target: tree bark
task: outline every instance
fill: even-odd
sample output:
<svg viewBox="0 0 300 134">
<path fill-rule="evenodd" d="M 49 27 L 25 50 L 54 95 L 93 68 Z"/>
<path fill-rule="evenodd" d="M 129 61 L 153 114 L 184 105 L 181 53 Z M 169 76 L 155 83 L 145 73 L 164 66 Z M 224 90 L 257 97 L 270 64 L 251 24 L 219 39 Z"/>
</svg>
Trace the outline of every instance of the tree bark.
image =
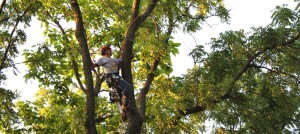
<svg viewBox="0 0 300 134">
<path fill-rule="evenodd" d="M 140 105 L 139 107 L 139 111 L 143 119 L 145 118 L 145 113 L 147 108 L 146 105 L 146 96 L 154 79 L 155 75 L 154 74 L 158 67 L 159 62 L 162 57 L 156 57 L 158 58 L 154 59 L 151 65 L 151 71 L 147 76 L 146 82 L 145 83 L 139 95 L 139 101 Z M 173 18 L 169 18 L 169 25 L 165 34 L 167 37 L 164 41 L 164 49 L 167 50 L 168 50 L 169 39 L 170 39 L 174 26 L 174 22 Z"/>
<path fill-rule="evenodd" d="M 135 34 L 138 29 L 138 28 L 146 19 L 152 12 L 156 5 L 158 0 L 151 0 L 149 3 L 147 8 L 145 12 L 139 16 L 140 0 L 133 0 L 131 19 L 130 25 L 125 33 L 125 37 L 122 43 L 122 51 L 121 56 L 123 61 L 122 64 L 121 68 L 122 72 L 122 77 L 128 82 L 132 85 L 133 81 L 132 79 L 131 62 L 132 51 L 135 37 Z M 128 125 L 126 131 L 129 134 L 140 133 L 142 128 L 143 120 L 140 114 L 137 109 L 135 97 L 133 89 L 129 90 L 131 91 L 128 97 L 129 97 L 129 108 L 127 109 L 128 121 Z"/>
<path fill-rule="evenodd" d="M 146 96 L 154 79 L 155 75 L 154 74 L 157 69 L 160 59 L 158 58 L 159 59 L 155 59 L 152 63 L 151 68 L 151 72 L 147 75 L 147 79 L 139 95 L 139 100 L 140 104 L 139 111 L 143 119 L 145 118 L 146 106 Z"/>
<path fill-rule="evenodd" d="M 86 118 L 85 125 L 88 134 L 97 134 L 97 132 L 94 117 L 95 119 L 95 96 L 94 91 L 92 74 L 91 69 L 91 59 L 88 48 L 87 40 L 85 34 L 84 23 L 82 19 L 81 11 L 79 6 L 77 0 L 70 0 L 71 7 L 75 18 L 76 28 L 75 36 L 80 46 L 83 64 L 83 68 L 84 72 L 86 89 L 87 90 L 86 95 Z"/>
</svg>

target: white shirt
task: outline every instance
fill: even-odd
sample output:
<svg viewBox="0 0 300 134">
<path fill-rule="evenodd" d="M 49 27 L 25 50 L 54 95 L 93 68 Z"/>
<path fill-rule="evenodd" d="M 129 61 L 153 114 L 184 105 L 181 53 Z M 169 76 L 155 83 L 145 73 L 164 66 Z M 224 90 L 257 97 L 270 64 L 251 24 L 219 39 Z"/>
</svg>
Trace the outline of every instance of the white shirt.
<svg viewBox="0 0 300 134">
<path fill-rule="evenodd" d="M 100 66 L 103 66 L 104 70 L 104 73 L 107 74 L 113 73 L 117 73 L 119 68 L 118 66 L 120 61 L 120 59 L 112 58 L 104 57 L 102 57 L 100 58 L 94 63 Z"/>
</svg>

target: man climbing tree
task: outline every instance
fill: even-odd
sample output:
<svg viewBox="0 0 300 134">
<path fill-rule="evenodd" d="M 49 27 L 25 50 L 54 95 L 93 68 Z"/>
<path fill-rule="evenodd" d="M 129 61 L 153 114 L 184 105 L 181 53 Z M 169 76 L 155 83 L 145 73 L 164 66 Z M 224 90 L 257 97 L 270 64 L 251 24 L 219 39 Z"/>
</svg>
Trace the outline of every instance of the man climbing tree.
<svg viewBox="0 0 300 134">
<path fill-rule="evenodd" d="M 128 102 L 127 98 L 131 88 L 131 85 L 126 81 L 122 79 L 119 75 L 120 64 L 122 60 L 120 59 L 112 58 L 112 51 L 110 47 L 108 46 L 104 46 L 100 48 L 100 53 L 103 57 L 100 58 L 95 61 L 97 62 L 93 62 L 93 68 L 97 67 L 102 66 L 104 71 L 104 76 L 109 87 L 113 89 L 113 90 L 110 91 L 110 100 L 113 102 L 119 102 L 118 104 L 121 104 L 121 108 L 119 105 L 118 106 L 122 115 L 122 121 L 126 121 L 127 116 L 126 113 L 126 109 L 128 106 Z"/>
<path fill-rule="evenodd" d="M 163 1 L 154 0 L 144 1 L 137 0 L 129 1 L 84 1 L 70 0 L 68 4 L 64 1 L 50 1 L 42 0 L 43 6 L 38 18 L 41 19 L 46 26 L 47 37 L 49 37 L 47 44 L 48 47 L 41 46 L 41 49 L 50 53 L 42 53 L 37 51 L 36 55 L 28 54 L 28 58 L 39 58 L 33 61 L 47 61 L 46 64 L 30 64 L 31 73 L 28 78 L 33 78 L 42 80 L 41 85 L 55 87 L 54 91 L 62 92 L 61 88 L 55 88 L 63 85 L 69 92 L 69 85 L 73 84 L 77 85 L 76 90 L 79 89 L 84 93 L 85 100 L 81 102 L 86 104 L 81 113 L 85 112 L 85 122 L 81 121 L 79 123 L 84 126 L 87 133 L 91 134 L 111 132 L 116 130 L 117 124 L 113 118 L 109 119 L 104 123 L 95 124 L 95 113 L 101 111 L 103 115 L 112 111 L 106 107 L 110 105 L 101 100 L 94 96 L 99 92 L 99 81 L 95 82 L 90 67 L 94 65 L 90 58 L 89 48 L 99 47 L 99 42 L 112 42 L 118 44 L 122 49 L 121 58 L 122 56 L 122 77 L 129 83 L 131 88 L 129 91 L 126 102 L 130 106 L 126 108 L 127 121 L 125 133 L 141 133 L 144 123 L 148 123 L 152 121 L 146 112 L 151 108 L 153 101 L 148 99 L 147 93 L 153 89 L 156 89 L 156 85 L 150 86 L 156 81 L 156 77 L 166 77 L 165 72 L 171 73 L 171 65 L 170 54 L 177 51 L 175 43 L 169 41 L 172 37 L 171 35 L 177 26 L 191 26 L 186 30 L 196 31 L 198 22 L 206 16 L 205 12 L 194 16 L 189 13 L 189 7 L 193 8 L 198 6 L 210 8 L 214 7 L 215 3 L 199 1 L 191 1 L 181 0 L 176 2 L 171 0 Z M 132 54 L 133 50 L 138 50 L 135 54 L 141 61 L 132 62 Z M 138 86 L 144 86 L 134 92 L 133 84 L 138 82 Z M 76 30 L 68 25 L 75 21 Z M 150 68 L 144 68 L 144 66 L 134 66 L 138 64 L 150 66 Z M 71 22 L 63 26 L 58 22 Z M 67 96 L 69 101 L 73 104 L 72 97 Z M 137 78 L 135 71 L 142 72 Z M 70 59 L 73 59 L 71 64 L 67 64 Z M 77 83 L 71 80 L 76 77 Z M 73 128 L 77 129 L 78 124 L 75 124 Z M 210 12 L 215 12 L 215 10 L 204 10 Z M 189 18 L 193 19 L 184 23 Z M 52 27 L 54 23 L 58 27 Z M 169 87 L 164 89 L 169 91 Z M 156 4 L 158 8 L 155 11 Z M 172 4 L 172 10 L 169 9 Z M 67 77 L 69 81 L 65 82 Z M 222 12 L 225 10 L 217 10 Z M 73 111 L 77 113 L 79 110 Z M 72 14 L 70 11 L 71 6 Z"/>
</svg>

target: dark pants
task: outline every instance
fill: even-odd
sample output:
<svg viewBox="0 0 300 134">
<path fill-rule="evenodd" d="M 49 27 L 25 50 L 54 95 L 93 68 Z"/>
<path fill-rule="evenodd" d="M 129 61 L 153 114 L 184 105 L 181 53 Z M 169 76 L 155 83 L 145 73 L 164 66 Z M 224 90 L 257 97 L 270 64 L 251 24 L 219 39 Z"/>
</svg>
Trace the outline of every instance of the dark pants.
<svg viewBox="0 0 300 134">
<path fill-rule="evenodd" d="M 130 84 L 119 76 L 118 73 L 113 73 L 115 74 L 105 74 L 106 81 L 108 85 L 110 88 L 114 88 L 117 92 L 120 97 L 120 99 L 124 96 L 126 97 L 124 98 L 128 98 L 130 91 L 132 87 Z M 127 102 L 127 99 L 126 100 Z"/>
<path fill-rule="evenodd" d="M 128 82 L 121 78 L 118 83 L 118 89 L 119 87 L 122 91 L 122 94 L 126 96 L 127 98 L 129 95 L 130 91 L 132 87 Z"/>
</svg>

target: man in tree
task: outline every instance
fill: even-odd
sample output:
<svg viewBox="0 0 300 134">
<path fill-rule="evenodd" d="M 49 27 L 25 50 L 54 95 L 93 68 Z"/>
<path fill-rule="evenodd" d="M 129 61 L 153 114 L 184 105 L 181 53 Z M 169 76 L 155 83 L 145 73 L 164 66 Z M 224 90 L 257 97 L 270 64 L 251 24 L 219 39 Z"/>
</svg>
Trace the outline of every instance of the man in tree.
<svg viewBox="0 0 300 134">
<path fill-rule="evenodd" d="M 104 74 L 104 76 L 109 87 L 115 89 L 115 90 L 110 91 L 110 100 L 113 102 L 119 102 L 120 105 L 121 103 L 121 108 L 118 104 L 118 106 L 122 115 L 122 120 L 125 121 L 127 117 L 126 113 L 126 109 L 128 106 L 128 98 L 127 98 L 131 88 L 131 85 L 126 81 L 119 76 L 119 74 L 120 64 L 122 60 L 120 59 L 112 58 L 112 51 L 110 47 L 108 46 L 104 46 L 100 48 L 100 52 L 102 56 L 94 62 L 93 63 L 93 68 L 101 66 L 103 66 Z"/>
</svg>

